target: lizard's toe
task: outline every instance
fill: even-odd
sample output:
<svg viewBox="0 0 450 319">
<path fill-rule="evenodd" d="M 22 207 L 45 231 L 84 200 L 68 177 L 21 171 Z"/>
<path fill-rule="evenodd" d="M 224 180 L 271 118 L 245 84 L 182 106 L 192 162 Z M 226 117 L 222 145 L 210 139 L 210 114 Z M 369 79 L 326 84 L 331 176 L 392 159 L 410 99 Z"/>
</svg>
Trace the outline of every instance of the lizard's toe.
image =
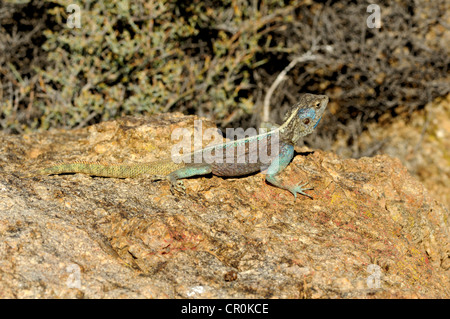
<svg viewBox="0 0 450 319">
<path fill-rule="evenodd" d="M 306 183 L 299 185 L 298 184 L 295 186 L 289 189 L 292 194 L 293 194 L 295 199 L 297 198 L 297 194 L 300 194 L 308 197 L 312 199 L 313 199 L 313 197 L 303 191 L 310 190 L 314 189 L 312 187 L 306 188 L 303 187 L 309 184 L 308 183 L 307 181 Z"/>
<path fill-rule="evenodd" d="M 177 180 L 171 183 L 171 189 L 173 194 L 173 191 L 176 191 L 182 194 L 185 194 L 186 187 L 184 185 L 183 181 L 179 180 Z"/>
</svg>

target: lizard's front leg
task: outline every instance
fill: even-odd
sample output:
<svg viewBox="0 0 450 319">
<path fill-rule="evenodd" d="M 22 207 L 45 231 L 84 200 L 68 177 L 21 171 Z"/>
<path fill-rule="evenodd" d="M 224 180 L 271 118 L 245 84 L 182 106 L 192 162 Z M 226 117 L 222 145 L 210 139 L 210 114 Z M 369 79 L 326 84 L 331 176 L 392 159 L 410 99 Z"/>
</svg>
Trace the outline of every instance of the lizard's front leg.
<svg viewBox="0 0 450 319">
<path fill-rule="evenodd" d="M 291 161 L 294 155 L 294 146 L 287 144 L 283 144 L 280 149 L 279 155 L 273 160 L 267 170 L 266 181 L 277 187 L 288 190 L 293 194 L 296 199 L 297 193 L 304 195 L 312 199 L 312 197 L 303 191 L 313 189 L 311 188 L 304 188 L 308 183 L 292 185 L 285 185 L 277 176 L 280 172 L 284 170 Z"/>
</svg>

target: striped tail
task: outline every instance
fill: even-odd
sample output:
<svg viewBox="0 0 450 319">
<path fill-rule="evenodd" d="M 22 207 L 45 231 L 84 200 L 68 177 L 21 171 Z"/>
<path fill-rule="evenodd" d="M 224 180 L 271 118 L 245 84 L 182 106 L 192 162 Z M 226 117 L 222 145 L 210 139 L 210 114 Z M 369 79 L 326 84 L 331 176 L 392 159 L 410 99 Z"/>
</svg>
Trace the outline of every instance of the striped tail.
<svg viewBox="0 0 450 319">
<path fill-rule="evenodd" d="M 79 161 L 81 162 L 63 163 L 40 170 L 38 174 L 45 175 L 71 173 L 81 173 L 94 176 L 110 177 L 115 178 L 136 178 L 145 175 L 164 176 L 169 174 L 184 165 L 165 161 L 148 163 L 124 164 L 114 164 L 95 162 L 87 162 Z"/>
<path fill-rule="evenodd" d="M 90 162 L 74 162 L 72 163 L 65 163 L 49 167 L 41 170 L 39 174 L 52 174 L 75 173 L 81 173 L 94 176 L 112 177 L 119 178 L 134 178 L 144 173 L 142 171 L 137 169 L 131 165 L 109 164 Z"/>
</svg>

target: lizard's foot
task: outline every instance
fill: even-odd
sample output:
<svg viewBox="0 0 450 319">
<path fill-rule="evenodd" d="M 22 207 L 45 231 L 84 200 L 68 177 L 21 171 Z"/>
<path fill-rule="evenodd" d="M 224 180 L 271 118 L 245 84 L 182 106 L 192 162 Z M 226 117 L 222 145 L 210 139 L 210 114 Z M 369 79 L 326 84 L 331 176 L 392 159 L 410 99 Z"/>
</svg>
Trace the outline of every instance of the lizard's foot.
<svg viewBox="0 0 450 319">
<path fill-rule="evenodd" d="M 175 190 L 176 191 L 184 195 L 186 192 L 186 188 L 182 180 L 176 180 L 174 181 L 169 179 L 171 183 L 171 191 L 173 194 Z"/>
<path fill-rule="evenodd" d="M 313 189 L 312 187 L 306 188 L 303 187 L 307 185 L 308 185 L 309 182 L 306 182 L 306 183 L 299 185 L 298 184 L 288 189 L 294 196 L 296 200 L 297 196 L 297 193 L 308 197 L 312 199 L 313 199 L 313 197 L 303 191 L 307 190 L 311 190 Z"/>
</svg>

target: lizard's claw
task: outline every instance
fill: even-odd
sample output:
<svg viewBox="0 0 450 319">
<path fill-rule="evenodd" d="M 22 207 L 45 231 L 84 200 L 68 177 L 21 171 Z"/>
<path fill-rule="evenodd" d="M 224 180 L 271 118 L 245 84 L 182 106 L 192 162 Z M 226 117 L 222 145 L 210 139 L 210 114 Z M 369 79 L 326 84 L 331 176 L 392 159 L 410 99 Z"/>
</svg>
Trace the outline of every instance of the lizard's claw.
<svg viewBox="0 0 450 319">
<path fill-rule="evenodd" d="M 171 182 L 171 190 L 173 194 L 174 190 L 181 193 L 181 194 L 185 194 L 186 186 L 185 188 L 184 184 L 182 180 L 178 180 Z"/>
<path fill-rule="evenodd" d="M 313 197 L 303 191 L 307 190 L 311 190 L 313 189 L 312 187 L 306 188 L 303 187 L 307 185 L 308 185 L 309 182 L 306 182 L 306 183 L 299 185 L 298 184 L 290 188 L 289 191 L 293 194 L 295 199 L 297 198 L 297 193 L 308 197 L 312 199 L 313 199 Z"/>
</svg>

